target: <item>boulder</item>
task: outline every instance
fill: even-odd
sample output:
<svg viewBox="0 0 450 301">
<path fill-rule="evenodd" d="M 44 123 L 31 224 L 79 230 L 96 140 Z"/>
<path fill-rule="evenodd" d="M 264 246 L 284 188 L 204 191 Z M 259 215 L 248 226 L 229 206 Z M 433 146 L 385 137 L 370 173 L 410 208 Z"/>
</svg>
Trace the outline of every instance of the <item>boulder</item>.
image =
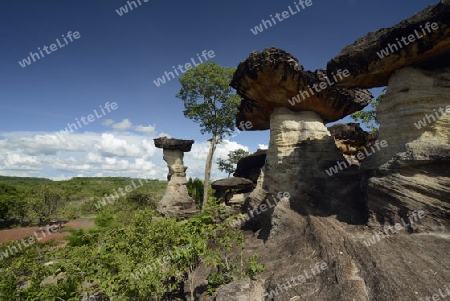
<svg viewBox="0 0 450 301">
<path fill-rule="evenodd" d="M 228 284 L 219 289 L 216 296 L 215 301 L 231 301 L 229 300 L 238 301 L 259 301 L 263 300 L 264 296 L 265 290 L 260 282 L 247 279 L 243 279 L 241 280 L 235 281 Z"/>
<path fill-rule="evenodd" d="M 248 179 L 252 181 L 256 184 L 259 176 L 261 172 L 261 168 L 264 166 L 266 158 L 267 150 L 259 149 L 256 152 L 248 156 L 242 158 L 238 161 L 236 170 L 233 175 L 235 177 L 240 177 Z"/>
</svg>

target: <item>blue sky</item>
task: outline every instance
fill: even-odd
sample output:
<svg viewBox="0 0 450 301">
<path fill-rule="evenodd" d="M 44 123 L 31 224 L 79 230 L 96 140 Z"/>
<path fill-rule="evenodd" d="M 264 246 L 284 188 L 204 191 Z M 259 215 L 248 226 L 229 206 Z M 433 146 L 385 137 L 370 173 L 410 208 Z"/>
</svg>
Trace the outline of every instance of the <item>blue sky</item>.
<svg viewBox="0 0 450 301">
<path fill-rule="evenodd" d="M 35 176 L 57 179 L 65 179 L 75 176 L 142 176 L 165 179 L 168 170 L 162 159 L 162 150 L 154 148 L 152 138 L 167 134 L 174 138 L 195 140 L 193 151 L 184 155 L 189 177 L 203 177 L 208 137 L 200 134 L 198 125 L 183 116 L 183 102 L 175 97 L 181 86 L 176 78 L 158 87 L 152 82 L 175 66 L 189 62 L 203 51 L 214 51 L 214 61 L 223 66 L 235 67 L 253 51 L 275 46 L 292 53 L 307 70 L 322 68 L 347 45 L 369 32 L 396 24 L 438 1 L 422 0 L 380 1 L 358 0 L 312 0 L 312 5 L 256 35 L 249 31 L 271 15 L 288 10 L 288 6 L 294 7 L 294 1 L 219 1 L 215 2 L 200 0 L 165 2 L 140 0 L 141 5 L 120 15 L 115 11 L 128 4 L 123 0 L 87 0 L 45 1 L 15 0 L 2 3 L 0 14 L 1 61 L 0 160 L 0 175 Z M 244 132 L 230 138 L 218 148 L 216 157 L 225 157 L 229 150 L 244 147 L 253 152 L 261 145 L 268 145 L 269 131 L 259 132 Z M 104 106 L 108 102 L 117 104 L 117 108 L 67 135 L 56 135 L 69 124 L 85 117 Z M 40 48 L 56 43 L 57 38 L 63 46 L 23 68 L 18 63 Z M 79 32 L 80 37 L 65 44 L 62 38 L 69 32 Z M 227 176 L 214 170 L 213 179 Z M 373 89 L 373 94 L 377 96 L 381 89 Z"/>
</svg>

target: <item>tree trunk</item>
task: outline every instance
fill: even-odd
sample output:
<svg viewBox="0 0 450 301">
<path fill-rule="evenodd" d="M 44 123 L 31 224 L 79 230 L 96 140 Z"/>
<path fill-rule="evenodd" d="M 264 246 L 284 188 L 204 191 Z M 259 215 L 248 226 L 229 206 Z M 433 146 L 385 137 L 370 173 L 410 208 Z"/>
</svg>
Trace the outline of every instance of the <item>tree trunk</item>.
<svg viewBox="0 0 450 301">
<path fill-rule="evenodd" d="M 216 146 L 216 136 L 214 133 L 211 139 L 211 143 L 206 162 L 205 170 L 204 187 L 203 203 L 202 208 L 202 212 L 205 208 L 207 203 L 208 197 L 209 183 L 213 157 Z"/>
</svg>

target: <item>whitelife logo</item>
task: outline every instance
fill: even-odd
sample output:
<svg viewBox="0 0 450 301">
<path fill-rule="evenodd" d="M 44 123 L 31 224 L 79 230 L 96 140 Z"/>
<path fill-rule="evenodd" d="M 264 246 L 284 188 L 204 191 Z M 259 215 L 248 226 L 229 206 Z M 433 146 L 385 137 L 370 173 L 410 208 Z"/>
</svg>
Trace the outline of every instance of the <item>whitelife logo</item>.
<svg viewBox="0 0 450 301">
<path fill-rule="evenodd" d="M 125 187 L 125 191 L 124 193 L 124 188 L 120 187 L 117 193 L 116 189 L 113 189 L 116 195 L 112 194 L 111 193 L 108 197 L 105 193 L 103 198 L 99 201 L 95 203 L 94 204 L 95 208 L 99 210 L 101 207 L 106 205 L 106 204 L 115 202 L 115 200 L 120 198 L 119 194 L 119 192 L 121 196 L 126 196 L 126 194 L 144 185 L 142 182 L 142 179 L 139 179 L 139 181 L 140 185 L 136 185 L 133 179 L 132 182 L 131 180 L 132 185 L 128 185 Z M 149 179 L 144 179 L 145 182 L 148 183 Z"/>
<path fill-rule="evenodd" d="M 22 60 L 18 62 L 21 67 L 24 68 L 32 63 L 31 58 L 35 63 L 36 61 L 36 56 L 38 60 L 39 59 L 44 57 L 43 49 L 44 50 L 46 54 L 50 54 L 65 46 L 69 44 L 69 43 L 64 35 L 62 35 L 63 39 L 65 42 L 65 44 L 61 44 L 58 37 L 56 40 L 59 47 L 59 49 L 56 44 L 51 44 L 48 48 L 45 44 L 42 50 L 38 46 L 39 53 L 34 53 L 30 52 L 30 54 L 27 58 Z M 81 37 L 79 32 L 75 31 L 73 34 L 70 30 L 67 34 L 67 38 L 73 43 L 73 39 L 78 39 Z M 40 52 L 41 56 L 38 56 Z"/>
<path fill-rule="evenodd" d="M 338 169 L 343 170 L 343 168 L 347 168 L 350 167 L 350 164 L 347 164 L 347 161 L 340 161 L 342 162 L 337 161 L 335 166 L 329 168 L 326 172 L 329 176 L 333 176 L 331 175 L 336 174 L 340 171 Z M 362 151 L 358 152 L 357 156 L 358 160 L 362 160 L 371 155 L 375 153 L 375 150 L 373 146 L 371 146 L 372 153 L 368 152 L 366 147 L 363 147 L 364 153 L 365 151 L 366 157 Z M 374 144 L 378 151 L 380 151 L 380 144 L 383 148 L 388 146 L 388 144 L 386 140 L 381 140 L 383 141 L 376 140 Z"/>
<path fill-rule="evenodd" d="M 24 249 L 22 248 L 26 248 L 35 243 L 41 240 L 47 236 L 45 232 L 49 235 L 50 235 L 55 232 L 59 229 L 59 225 L 47 225 L 45 230 L 41 227 L 39 230 L 43 237 L 39 237 L 38 232 L 39 231 L 34 231 L 33 235 L 36 237 L 30 236 L 25 240 L 26 239 L 21 239 L 20 241 L 16 241 L 16 246 L 7 246 L 9 247 L 3 250 L 0 250 L 0 260 L 5 259 L 18 253 Z"/>
<path fill-rule="evenodd" d="M 96 109 L 92 111 L 95 113 L 95 117 L 93 114 L 89 114 L 86 119 L 83 115 L 79 118 L 81 119 L 75 118 L 76 122 L 77 122 L 78 126 L 74 123 L 67 123 L 67 127 L 66 127 L 62 130 L 56 133 L 59 138 L 62 139 L 64 135 L 68 135 L 70 129 L 70 133 L 73 133 L 74 129 L 76 131 L 82 127 L 80 120 L 81 120 L 85 126 L 86 125 L 96 120 L 96 117 L 99 118 L 103 117 L 107 114 L 104 109 L 106 109 L 109 114 L 111 110 L 115 110 L 119 107 L 118 106 L 116 102 L 111 102 L 113 103 L 106 102 L 103 108 L 101 105 L 99 106 L 103 115 L 99 115 Z"/>
<path fill-rule="evenodd" d="M 159 79 L 153 81 L 156 86 L 159 87 L 163 84 L 166 84 L 166 78 L 168 82 L 172 79 L 176 79 L 174 73 L 170 71 L 168 72 L 166 71 L 161 78 L 157 78 Z M 183 65 L 179 64 L 177 68 L 174 66 L 172 67 L 174 71 L 177 76 L 180 76 L 177 70 L 177 69 L 181 71 L 183 74 L 189 70 L 193 68 L 193 66 L 188 62 Z M 205 49 L 202 53 L 202 57 L 205 59 L 205 63 L 208 60 L 207 55 L 210 59 L 215 57 L 215 54 L 213 50 L 208 51 L 208 53 Z M 198 53 L 197 52 L 197 56 L 200 62 L 200 63 L 197 64 L 194 59 L 195 58 L 191 58 L 191 60 L 194 66 L 194 68 L 198 65 L 202 63 L 204 63 L 202 59 L 200 57 Z M 172 77 L 171 79 L 169 75 L 173 76 Z M 185 70 L 182 70 L 184 66 Z"/>
<path fill-rule="evenodd" d="M 130 12 L 131 11 L 133 10 L 132 3 L 137 9 L 138 5 L 137 7 L 136 1 L 139 3 L 139 7 L 140 6 L 143 4 L 140 2 L 141 0 L 140 0 L 132 1 L 127 1 L 128 6 L 126 5 L 123 6 L 116 10 L 116 11 L 119 16 L 123 16 L 121 15 L 128 13 L 128 7 L 130 8 Z M 147 2 L 150 0 L 142 0 L 143 2 Z"/>
<path fill-rule="evenodd" d="M 400 40 L 396 38 L 398 46 L 395 43 L 393 44 L 388 43 L 388 46 L 380 51 L 381 52 L 377 52 L 377 55 L 381 58 L 387 57 L 391 54 L 398 50 L 403 48 L 402 44 L 402 42 L 404 46 L 408 46 L 411 43 L 415 42 L 417 37 L 417 40 L 422 38 L 427 35 L 427 33 L 431 33 L 431 29 L 436 31 L 439 27 L 437 23 L 435 22 L 430 24 L 430 22 L 428 22 L 424 25 L 428 32 L 426 32 L 422 25 L 420 25 L 421 30 L 424 35 L 422 37 L 417 30 L 414 30 L 414 34 L 407 35 L 409 36 L 407 37 L 403 36 Z"/>
<path fill-rule="evenodd" d="M 350 76 L 350 72 L 346 69 L 342 71 L 340 68 L 335 76 L 334 71 L 332 74 L 334 81 L 335 82 L 331 82 L 329 78 L 326 75 L 325 78 L 327 82 L 321 82 L 318 84 L 313 84 L 312 88 L 308 85 L 308 88 L 311 94 L 310 95 L 308 91 L 299 91 L 299 94 L 298 94 L 290 99 L 288 99 L 288 101 L 293 107 L 296 103 L 300 103 L 301 101 L 306 99 L 314 95 L 314 93 L 312 89 L 318 93 L 328 88 L 328 86 L 332 86 L 338 82 L 338 80 L 336 76 L 338 76 L 340 80 L 343 80 L 343 76 L 346 77 Z M 301 97 L 303 99 L 300 99 L 300 95 Z"/>
<path fill-rule="evenodd" d="M 303 0 L 299 0 L 297 5 L 297 2 L 294 2 L 295 7 L 297 11 L 293 10 L 290 5 L 289 7 L 288 5 L 289 11 L 284 11 L 280 14 L 281 13 L 276 13 L 275 16 L 279 22 L 280 22 L 300 12 L 301 10 L 299 6 L 300 5 L 304 11 L 305 10 L 307 6 L 308 7 L 312 5 L 312 0 L 308 0 L 304 1 Z M 270 15 L 272 22 L 270 20 L 266 20 L 262 19 L 260 25 L 256 26 L 255 27 L 250 29 L 251 32 L 255 35 L 256 35 L 263 32 L 264 28 L 266 29 L 270 28 L 266 25 L 268 25 L 271 27 L 277 24 L 276 21 L 272 15 Z M 272 24 L 273 21 L 273 25 Z"/>
</svg>

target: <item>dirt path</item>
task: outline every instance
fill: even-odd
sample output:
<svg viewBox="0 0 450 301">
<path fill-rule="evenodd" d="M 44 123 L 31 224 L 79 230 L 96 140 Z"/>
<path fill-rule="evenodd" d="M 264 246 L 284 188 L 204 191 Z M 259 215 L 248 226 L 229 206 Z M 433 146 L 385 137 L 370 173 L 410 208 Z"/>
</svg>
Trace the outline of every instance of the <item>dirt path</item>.
<svg viewBox="0 0 450 301">
<path fill-rule="evenodd" d="M 95 223 L 91 221 L 72 221 L 62 226 L 62 232 L 57 232 L 53 233 L 49 231 L 47 226 L 39 227 L 36 226 L 32 227 L 15 228 L 15 229 L 0 230 L 0 243 L 2 243 L 13 240 L 19 240 L 23 238 L 37 234 L 38 236 L 42 238 L 41 243 L 52 239 L 56 239 L 64 236 L 70 233 L 64 230 L 65 227 L 71 227 L 77 229 L 84 228 L 84 229 L 92 227 Z"/>
</svg>

